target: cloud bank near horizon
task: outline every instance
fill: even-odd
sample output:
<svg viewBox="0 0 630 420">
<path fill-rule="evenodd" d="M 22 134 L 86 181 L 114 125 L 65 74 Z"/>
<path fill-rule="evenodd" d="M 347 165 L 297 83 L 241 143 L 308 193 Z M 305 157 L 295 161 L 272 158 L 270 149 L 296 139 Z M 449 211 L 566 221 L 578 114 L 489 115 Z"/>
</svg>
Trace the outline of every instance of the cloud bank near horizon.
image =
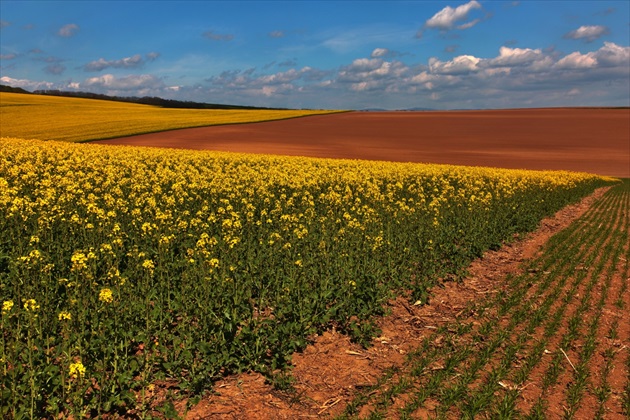
<svg viewBox="0 0 630 420">
<path fill-rule="evenodd" d="M 120 96 L 160 96 L 173 99 L 204 98 L 213 102 L 224 101 L 243 101 L 280 106 L 288 101 L 274 99 L 290 96 L 294 99 L 312 100 L 323 93 L 325 97 L 337 97 L 335 106 L 349 109 L 359 96 L 367 99 L 367 103 L 379 103 L 377 99 L 383 92 L 405 98 L 404 105 L 411 106 L 418 103 L 417 98 L 422 97 L 435 101 L 439 99 L 452 107 L 495 108 L 506 106 L 506 94 L 514 105 L 526 107 L 558 104 L 562 97 L 584 95 L 593 99 L 592 103 L 597 104 L 598 95 L 603 96 L 612 83 L 619 87 L 619 101 L 623 102 L 624 94 L 628 89 L 628 73 L 630 69 L 630 48 L 606 41 L 598 50 L 584 54 L 577 51 L 561 56 L 556 51 L 502 46 L 496 56 L 486 58 L 469 55 L 460 55 L 446 61 L 431 57 L 426 64 L 408 65 L 391 57 L 391 52 L 384 48 L 376 48 L 368 57 L 355 59 L 350 63 L 335 69 L 318 69 L 307 66 L 269 74 L 260 73 L 254 68 L 228 71 L 205 79 L 203 83 L 192 87 L 168 84 L 169 80 L 149 74 L 134 74 L 123 76 L 108 74 L 87 78 L 81 81 L 51 82 L 1 77 L 2 83 L 31 90 L 44 89 L 81 90 Z M 91 63 L 92 70 L 100 70 L 110 67 L 135 67 L 144 59 L 138 54 L 127 59 L 108 62 L 104 60 Z M 541 97 L 537 102 L 524 93 L 538 92 Z M 462 91 L 469 97 L 465 105 L 460 102 Z M 317 105 L 325 108 L 325 102 Z"/>
</svg>

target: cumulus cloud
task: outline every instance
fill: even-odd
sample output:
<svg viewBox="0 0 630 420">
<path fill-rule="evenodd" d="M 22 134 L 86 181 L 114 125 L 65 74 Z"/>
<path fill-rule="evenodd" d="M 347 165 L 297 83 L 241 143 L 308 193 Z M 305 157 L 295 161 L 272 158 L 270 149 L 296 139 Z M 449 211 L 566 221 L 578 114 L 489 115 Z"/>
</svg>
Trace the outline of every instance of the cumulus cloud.
<svg viewBox="0 0 630 420">
<path fill-rule="evenodd" d="M 599 25 L 587 25 L 585 26 L 580 26 L 578 29 L 571 31 L 564 35 L 564 38 L 568 39 L 583 40 L 587 42 L 592 42 L 597 39 L 609 33 L 609 29 L 607 27 Z"/>
<path fill-rule="evenodd" d="M 235 37 L 231 34 L 218 34 L 211 30 L 210 30 L 203 33 L 202 36 L 207 39 L 215 41 L 230 41 Z"/>
<path fill-rule="evenodd" d="M 597 60 L 600 65 L 608 67 L 618 66 L 625 67 L 630 67 L 630 47 L 623 47 L 611 42 L 604 42 L 604 46 L 594 53 Z"/>
<path fill-rule="evenodd" d="M 404 54 L 397 51 L 386 49 L 388 48 L 376 48 L 372 51 L 371 56 L 373 58 L 391 58 L 403 56 Z"/>
<path fill-rule="evenodd" d="M 157 59 L 160 55 L 160 53 L 156 52 L 149 52 L 151 53 L 147 53 L 146 56 L 147 61 L 153 61 Z"/>
<path fill-rule="evenodd" d="M 501 47 L 496 54 L 485 57 L 461 55 L 449 60 L 431 59 L 425 64 L 410 65 L 387 57 L 389 49 L 376 48 L 366 57 L 354 59 L 347 65 L 328 71 L 308 67 L 294 68 L 271 74 L 257 74 L 255 69 L 230 71 L 208 79 L 210 87 L 204 92 L 217 100 L 255 104 L 263 106 L 285 106 L 290 101 L 312 100 L 308 106 L 358 108 L 374 106 L 387 107 L 388 102 L 397 108 L 425 106 L 449 108 L 590 105 L 628 105 L 629 87 L 627 75 L 630 70 L 630 48 L 606 42 L 600 49 L 587 53 L 577 52 L 561 55 L 557 51 L 528 48 Z"/>
<path fill-rule="evenodd" d="M 139 53 L 130 57 L 126 57 L 118 60 L 105 60 L 104 58 L 100 58 L 97 60 L 88 63 L 83 66 L 84 71 L 101 71 L 108 68 L 138 68 L 144 65 L 145 61 Z"/>
<path fill-rule="evenodd" d="M 8 54 L 0 54 L 0 60 L 11 60 L 16 58 L 18 54 L 12 53 Z"/>
<path fill-rule="evenodd" d="M 55 83 L 44 81 L 34 81 L 26 79 L 17 79 L 6 76 L 0 77 L 0 83 L 14 87 L 19 87 L 30 91 L 44 89 L 51 89 L 55 87 Z"/>
<path fill-rule="evenodd" d="M 160 89 L 165 87 L 163 81 L 156 76 L 148 74 L 134 75 L 130 75 L 118 78 L 111 74 L 105 74 L 105 75 L 89 78 L 84 81 L 81 85 L 82 88 L 95 88 L 98 90 L 106 90 L 109 92 L 121 91 L 126 92 L 131 91 L 135 91 L 142 95 L 143 91 Z"/>
<path fill-rule="evenodd" d="M 425 27 L 431 29 L 449 30 L 455 27 L 456 22 L 466 20 L 470 11 L 474 9 L 481 9 L 481 6 L 479 2 L 475 0 L 471 0 L 471 1 L 455 8 L 448 6 L 438 12 L 432 17 L 425 22 Z M 467 29 L 479 22 L 479 18 L 458 26 L 459 29 Z"/>
<path fill-rule="evenodd" d="M 623 47 L 611 42 L 605 42 L 603 47 L 596 51 L 590 52 L 583 54 L 579 52 L 573 52 L 558 60 L 554 65 L 555 68 L 562 69 L 589 69 L 600 68 L 604 69 L 613 67 L 630 69 L 630 47 Z"/>
<path fill-rule="evenodd" d="M 562 58 L 555 63 L 554 67 L 560 69 L 584 69 L 593 68 L 597 66 L 597 60 L 593 53 L 582 54 L 579 52 L 574 52 Z"/>
<path fill-rule="evenodd" d="M 79 29 L 80 29 L 78 25 L 73 23 L 71 24 L 67 24 L 62 27 L 58 30 L 57 34 L 62 37 L 70 37 L 74 36 Z"/>
<path fill-rule="evenodd" d="M 517 48 L 513 48 L 502 46 L 499 51 L 499 56 L 493 59 L 487 60 L 486 64 L 491 67 L 518 66 L 529 64 L 535 61 L 543 60 L 544 56 L 541 49 Z"/>
<path fill-rule="evenodd" d="M 389 52 L 389 50 L 385 48 L 375 48 L 371 54 L 371 57 L 375 58 L 376 57 L 380 57 L 387 56 L 387 55 Z"/>
<path fill-rule="evenodd" d="M 325 87 L 328 82 L 323 79 L 331 73 L 306 66 L 300 69 L 290 69 L 286 71 L 278 72 L 272 74 L 260 75 L 255 74 L 255 69 L 224 71 L 220 75 L 205 79 L 213 86 L 208 90 L 214 95 L 227 98 L 224 100 L 233 102 L 238 98 L 250 98 L 244 102 L 255 103 L 259 105 L 269 105 L 264 103 L 257 102 L 256 98 L 288 98 L 289 94 L 301 94 L 306 90 L 305 86 Z M 276 103 L 276 106 L 285 106 L 285 103 Z"/>
<path fill-rule="evenodd" d="M 478 64 L 480 63 L 481 59 L 470 55 L 460 55 L 448 61 L 441 61 L 434 57 L 429 59 L 429 67 L 432 73 L 437 74 L 457 75 L 461 75 L 477 71 L 479 68 Z"/>
</svg>

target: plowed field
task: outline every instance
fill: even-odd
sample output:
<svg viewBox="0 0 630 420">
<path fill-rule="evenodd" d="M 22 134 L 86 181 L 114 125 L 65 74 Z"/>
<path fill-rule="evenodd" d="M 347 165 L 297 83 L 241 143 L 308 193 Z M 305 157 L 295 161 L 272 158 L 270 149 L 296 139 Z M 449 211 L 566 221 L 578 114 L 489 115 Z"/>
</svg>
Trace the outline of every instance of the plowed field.
<svg viewBox="0 0 630 420">
<path fill-rule="evenodd" d="M 580 171 L 620 177 L 630 177 L 630 109 L 589 109 L 538 109 L 479 111 L 414 112 L 353 112 L 271 122 L 186 129 L 107 140 L 100 143 L 276 154 L 336 158 L 440 163 L 510 168 L 566 170 Z"/>
</svg>

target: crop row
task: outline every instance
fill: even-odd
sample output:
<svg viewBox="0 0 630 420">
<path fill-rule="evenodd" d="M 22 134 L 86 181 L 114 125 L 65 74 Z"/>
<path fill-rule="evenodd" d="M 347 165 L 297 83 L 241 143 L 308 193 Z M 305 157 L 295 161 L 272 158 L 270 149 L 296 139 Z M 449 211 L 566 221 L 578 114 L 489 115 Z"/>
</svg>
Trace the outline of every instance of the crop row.
<svg viewBox="0 0 630 420">
<path fill-rule="evenodd" d="M 0 300 L 3 306 L 0 339 L 0 394 L 4 416 L 16 418 L 65 414 L 81 415 L 108 412 L 141 413 L 153 404 L 151 391 L 159 381 L 176 381 L 183 391 L 195 393 L 211 387 L 213 381 L 227 373 L 252 369 L 271 375 L 285 366 L 291 353 L 306 346 L 308 336 L 334 325 L 365 344 L 376 331 L 370 319 L 382 312 L 382 305 L 395 291 L 410 290 L 415 300 L 425 301 L 436 278 L 458 271 L 481 253 L 518 233 L 534 228 L 540 219 L 609 181 L 581 173 L 521 171 L 451 166 L 296 158 L 71 144 L 2 138 L 0 144 Z"/>
<path fill-rule="evenodd" d="M 474 312 L 483 314 L 477 323 L 467 320 L 442 327 L 435 335 L 426 338 L 421 346 L 411 354 L 405 366 L 397 372 L 390 372 L 375 386 L 366 389 L 346 408 L 344 418 L 355 418 L 359 412 L 369 413 L 369 418 L 414 418 L 421 413 L 439 418 L 471 418 L 484 417 L 496 419 L 520 418 L 543 419 L 550 416 L 567 418 L 614 418 L 628 415 L 628 368 L 630 350 L 622 344 L 628 340 L 628 329 L 623 327 L 628 301 L 628 284 L 630 181 L 611 189 L 577 222 L 551 239 L 540 257 L 528 262 L 521 274 L 505 279 L 506 286 L 494 297 L 474 304 Z M 612 369 L 620 371 L 614 384 L 609 380 Z M 397 409 L 392 408 L 393 401 L 407 401 Z M 586 407 L 583 403 L 586 398 L 591 399 Z"/>
</svg>

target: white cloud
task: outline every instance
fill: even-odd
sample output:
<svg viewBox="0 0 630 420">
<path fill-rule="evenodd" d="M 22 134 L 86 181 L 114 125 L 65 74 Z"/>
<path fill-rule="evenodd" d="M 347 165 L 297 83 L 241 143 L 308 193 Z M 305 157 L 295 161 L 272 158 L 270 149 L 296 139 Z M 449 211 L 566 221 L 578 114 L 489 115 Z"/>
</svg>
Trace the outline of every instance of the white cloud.
<svg viewBox="0 0 630 420">
<path fill-rule="evenodd" d="M 130 75 L 118 78 L 111 74 L 105 74 L 105 75 L 89 78 L 84 81 L 81 85 L 81 88 L 95 88 L 99 90 L 105 89 L 110 92 L 115 91 L 133 91 L 135 90 L 140 92 L 148 90 L 160 89 L 164 87 L 164 84 L 161 79 L 153 75 L 148 74 L 136 75 Z"/>
<path fill-rule="evenodd" d="M 74 36 L 79 29 L 79 25 L 73 23 L 71 24 L 67 24 L 60 28 L 57 34 L 62 37 L 70 37 Z"/>
<path fill-rule="evenodd" d="M 0 82 L 7 85 L 14 87 L 19 87 L 30 91 L 44 89 L 50 89 L 55 88 L 55 84 L 51 82 L 43 81 L 34 81 L 26 79 L 17 79 L 6 76 L 2 76 L 4 77 L 0 77 Z"/>
<path fill-rule="evenodd" d="M 456 22 L 467 19 L 470 11 L 474 9 L 481 9 L 480 2 L 473 0 L 472 1 L 454 8 L 447 6 L 425 22 L 425 27 L 432 29 L 449 30 L 453 28 Z M 479 20 L 477 19 L 459 26 L 459 29 L 466 29 L 475 25 Z"/>
<path fill-rule="evenodd" d="M 559 60 L 555 63 L 554 67 L 560 69 L 587 69 L 596 67 L 598 63 L 595 57 L 594 53 L 581 54 L 580 52 L 574 52 Z"/>
<path fill-rule="evenodd" d="M 610 32 L 607 27 L 599 25 L 587 25 L 585 26 L 580 26 L 579 28 L 564 35 L 564 38 L 580 40 L 581 39 L 587 42 L 591 42 Z"/>
<path fill-rule="evenodd" d="M 493 59 L 487 60 L 486 64 L 491 67 L 496 66 L 517 66 L 531 63 L 543 59 L 544 55 L 540 49 L 518 48 L 512 48 L 501 46 L 499 52 L 499 56 Z"/>
<path fill-rule="evenodd" d="M 371 54 L 372 59 L 373 58 L 387 56 L 389 52 L 389 50 L 385 48 L 375 48 Z"/>
<path fill-rule="evenodd" d="M 0 60 L 11 60 L 16 58 L 17 56 L 16 54 L 12 53 L 8 54 L 0 54 Z"/>
<path fill-rule="evenodd" d="M 621 66 L 630 67 L 630 47 L 623 47 L 611 42 L 604 42 L 604 46 L 594 53 L 598 63 L 604 66 Z"/>
<path fill-rule="evenodd" d="M 261 83 L 266 84 L 282 84 L 292 82 L 297 80 L 301 78 L 304 73 L 309 71 L 311 67 L 306 67 L 300 70 L 291 69 L 285 72 L 281 72 L 269 75 L 262 76 L 255 80 Z"/>
<path fill-rule="evenodd" d="M 390 58 L 399 57 L 403 56 L 407 54 L 385 48 L 376 48 L 372 51 L 371 56 L 371 58 Z"/>
<path fill-rule="evenodd" d="M 131 57 L 127 57 L 117 60 L 106 60 L 103 58 L 90 62 L 84 65 L 83 68 L 86 71 L 101 71 L 105 69 L 110 67 L 115 68 L 136 68 L 140 67 L 144 65 L 144 61 L 141 55 L 137 54 Z"/>
<path fill-rule="evenodd" d="M 453 58 L 452 60 L 443 62 L 433 57 L 429 59 L 429 67 L 431 72 L 437 74 L 449 74 L 453 75 L 470 73 L 479 70 L 478 64 L 480 63 L 481 59 L 470 55 L 463 55 Z"/>
<path fill-rule="evenodd" d="M 379 68 L 384 64 L 384 60 L 377 58 L 370 58 L 372 59 L 364 58 L 359 59 L 355 59 L 350 66 L 347 67 L 347 70 L 353 72 L 368 72 Z"/>
<path fill-rule="evenodd" d="M 471 21 L 457 26 L 457 29 L 463 30 L 468 29 L 474 26 L 482 20 L 480 19 L 475 19 Z"/>
</svg>

